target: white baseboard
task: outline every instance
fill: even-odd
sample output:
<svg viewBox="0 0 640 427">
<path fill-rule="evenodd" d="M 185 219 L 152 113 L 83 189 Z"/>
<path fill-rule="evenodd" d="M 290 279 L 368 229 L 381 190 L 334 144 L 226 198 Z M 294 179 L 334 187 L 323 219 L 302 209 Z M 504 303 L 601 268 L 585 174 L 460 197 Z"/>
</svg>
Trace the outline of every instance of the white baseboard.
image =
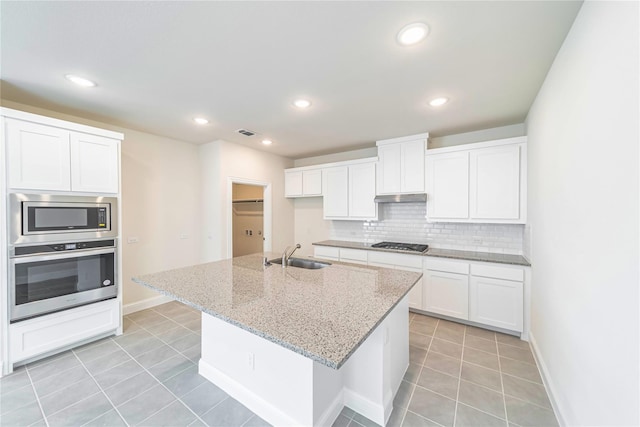
<svg viewBox="0 0 640 427">
<path fill-rule="evenodd" d="M 539 351 L 535 338 L 531 332 L 529 332 L 528 336 L 531 349 L 535 360 L 541 375 L 542 381 L 557 419 L 560 426 L 567 426 L 566 420 L 555 397 L 557 395 L 547 367 Z"/>
<path fill-rule="evenodd" d="M 384 406 L 376 403 L 345 387 L 343 390 L 344 396 L 344 406 L 346 406 L 369 419 L 383 426 L 386 422 L 384 414 L 385 410 Z"/>
<path fill-rule="evenodd" d="M 133 303 L 127 304 L 122 306 L 123 315 L 127 315 L 132 313 L 146 309 L 163 304 L 174 300 L 169 297 L 163 295 L 159 295 L 154 297 L 148 298 L 144 300 Z"/>
</svg>

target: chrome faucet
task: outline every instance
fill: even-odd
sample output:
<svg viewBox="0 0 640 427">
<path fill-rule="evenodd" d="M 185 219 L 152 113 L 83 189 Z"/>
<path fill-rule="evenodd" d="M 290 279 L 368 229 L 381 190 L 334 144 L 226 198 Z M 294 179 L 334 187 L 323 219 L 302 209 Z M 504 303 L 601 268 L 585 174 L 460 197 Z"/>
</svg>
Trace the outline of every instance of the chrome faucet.
<svg viewBox="0 0 640 427">
<path fill-rule="evenodd" d="M 297 249 L 301 248 L 301 244 L 296 244 L 292 251 L 288 254 L 287 253 L 291 247 L 289 246 L 287 247 L 283 253 L 282 258 L 282 268 L 286 268 L 289 259 Z"/>
</svg>

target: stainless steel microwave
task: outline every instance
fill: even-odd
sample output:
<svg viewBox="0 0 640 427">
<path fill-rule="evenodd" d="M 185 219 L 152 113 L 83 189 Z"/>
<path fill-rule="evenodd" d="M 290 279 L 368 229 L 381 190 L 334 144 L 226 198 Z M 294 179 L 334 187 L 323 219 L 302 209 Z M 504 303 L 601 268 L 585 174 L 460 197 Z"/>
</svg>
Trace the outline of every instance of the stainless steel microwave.
<svg viewBox="0 0 640 427">
<path fill-rule="evenodd" d="M 10 244 L 15 245 L 30 244 L 85 239 L 100 239 L 117 237 L 117 199 L 110 197 L 99 197 L 43 194 L 39 195 L 11 193 L 9 197 L 9 212 Z"/>
</svg>

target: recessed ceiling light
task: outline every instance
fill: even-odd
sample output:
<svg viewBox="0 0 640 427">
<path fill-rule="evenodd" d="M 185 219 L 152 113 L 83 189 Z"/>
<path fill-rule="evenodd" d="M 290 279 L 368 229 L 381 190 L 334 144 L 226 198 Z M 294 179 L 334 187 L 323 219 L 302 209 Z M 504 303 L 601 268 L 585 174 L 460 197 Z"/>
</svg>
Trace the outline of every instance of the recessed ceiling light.
<svg viewBox="0 0 640 427">
<path fill-rule="evenodd" d="M 95 87 L 96 83 L 85 78 L 70 74 L 68 74 L 64 77 L 68 80 L 80 86 L 85 87 Z"/>
<path fill-rule="evenodd" d="M 435 107 L 441 106 L 448 102 L 448 98 L 444 97 L 440 97 L 432 100 L 428 103 L 432 106 Z"/>
<path fill-rule="evenodd" d="M 206 119 L 201 117 L 197 117 L 193 119 L 197 124 L 204 125 L 209 123 L 209 120 Z"/>
<path fill-rule="evenodd" d="M 267 145 L 271 145 L 273 143 L 272 140 L 267 139 L 263 139 L 265 140 L 262 140 L 262 144 Z"/>
<path fill-rule="evenodd" d="M 311 106 L 311 102 L 309 100 L 303 99 L 299 99 L 295 101 L 294 100 L 293 105 L 298 108 L 303 109 L 307 108 Z"/>
<path fill-rule="evenodd" d="M 423 40 L 428 35 L 429 31 L 429 27 L 425 24 L 421 22 L 410 24 L 401 29 L 397 36 L 397 40 L 401 45 L 408 46 L 416 44 Z"/>
</svg>

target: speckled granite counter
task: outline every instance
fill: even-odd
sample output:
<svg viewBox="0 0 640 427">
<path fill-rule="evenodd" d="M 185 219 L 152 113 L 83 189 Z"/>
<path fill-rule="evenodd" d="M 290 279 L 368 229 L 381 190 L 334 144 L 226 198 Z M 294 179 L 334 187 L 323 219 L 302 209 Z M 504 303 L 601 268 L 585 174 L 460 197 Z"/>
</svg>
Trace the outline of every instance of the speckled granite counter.
<svg viewBox="0 0 640 427">
<path fill-rule="evenodd" d="M 339 368 L 406 294 L 420 278 L 421 274 L 404 271 L 337 263 L 315 271 L 292 267 L 284 269 L 276 264 L 264 269 L 260 253 L 226 260 L 136 277 L 132 280 L 207 313 L 335 369 Z M 281 254 L 266 253 L 271 260 Z"/>
<path fill-rule="evenodd" d="M 467 251 L 453 250 L 433 248 L 429 248 L 425 253 L 419 253 L 371 247 L 372 243 L 357 242 L 333 240 L 327 240 L 314 243 L 312 245 L 357 249 L 379 251 L 437 257 L 474 261 L 489 262 L 516 265 L 529 266 L 531 265 L 527 259 L 520 255 L 500 254 L 494 253 Z"/>
</svg>

